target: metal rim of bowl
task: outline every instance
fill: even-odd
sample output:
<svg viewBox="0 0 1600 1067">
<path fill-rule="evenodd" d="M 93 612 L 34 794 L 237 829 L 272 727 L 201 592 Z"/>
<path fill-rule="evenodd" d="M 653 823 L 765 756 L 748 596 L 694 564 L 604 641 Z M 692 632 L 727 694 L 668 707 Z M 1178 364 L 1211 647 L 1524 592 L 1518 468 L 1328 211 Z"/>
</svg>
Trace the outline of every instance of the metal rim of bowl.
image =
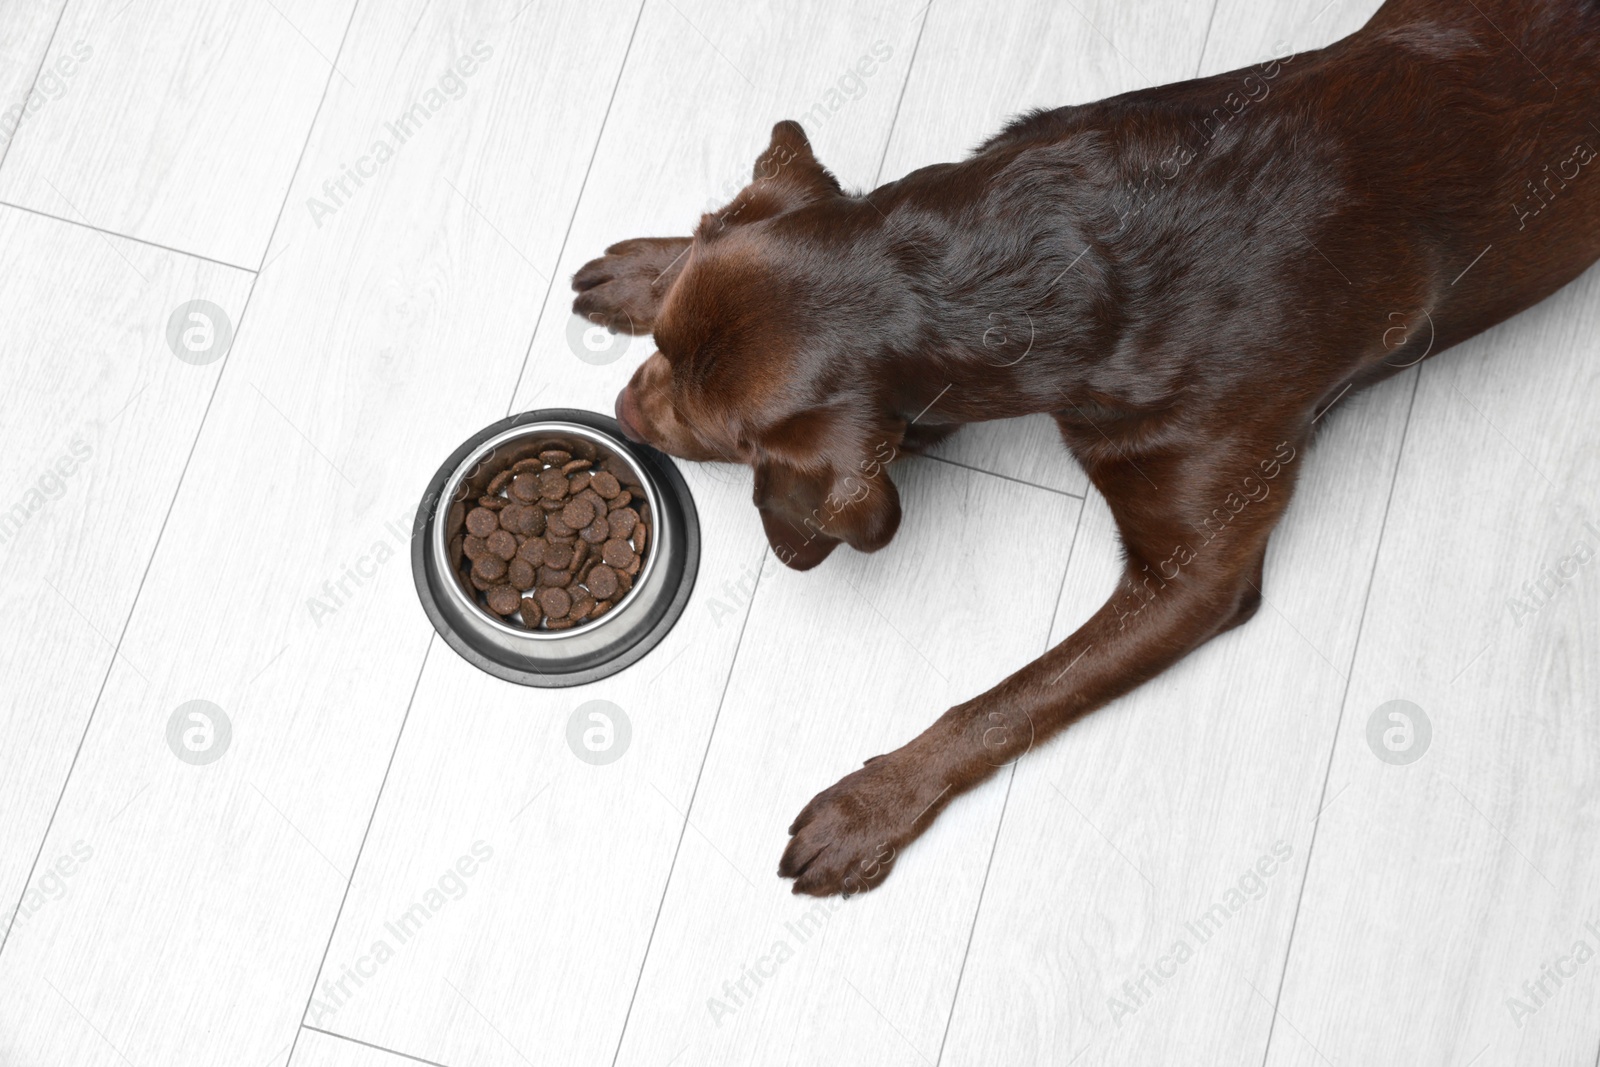
<svg viewBox="0 0 1600 1067">
<path fill-rule="evenodd" d="M 434 630 L 467 662 L 502 680 L 538 687 L 567 687 L 598 681 L 625 669 L 655 648 L 681 617 L 697 578 L 701 542 L 697 510 L 685 479 L 671 459 L 653 448 L 627 440 L 614 418 L 579 409 L 543 409 L 509 416 L 475 433 L 449 456 L 427 485 L 413 525 L 412 571 L 419 598 Z M 443 535 L 453 497 L 481 459 L 514 439 L 544 435 L 580 435 L 628 465 L 636 475 L 654 516 L 650 550 L 632 589 L 601 619 L 563 631 L 532 631 L 500 621 L 466 595 L 449 560 Z M 603 637 L 608 623 L 619 624 L 617 648 L 584 653 L 580 666 L 554 667 L 504 649 L 504 642 L 526 643 L 530 652 L 537 647 L 559 650 L 564 639 Z M 658 572 L 669 585 L 653 593 L 654 599 L 637 609 L 647 613 L 631 620 L 632 631 L 618 621 L 628 617 L 624 609 L 648 587 L 647 577 Z M 473 627 L 478 627 L 501 641 L 474 639 Z M 450 616 L 471 620 L 463 631 Z"/>
</svg>

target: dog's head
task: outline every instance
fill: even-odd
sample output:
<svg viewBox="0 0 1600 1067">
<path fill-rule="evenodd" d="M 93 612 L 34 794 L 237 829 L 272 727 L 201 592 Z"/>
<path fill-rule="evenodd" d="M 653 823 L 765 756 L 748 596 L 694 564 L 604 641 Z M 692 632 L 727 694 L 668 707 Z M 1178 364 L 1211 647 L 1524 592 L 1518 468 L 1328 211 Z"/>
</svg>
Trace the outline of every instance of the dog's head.
<svg viewBox="0 0 1600 1067">
<path fill-rule="evenodd" d="M 756 161 L 753 180 L 725 209 L 703 216 L 681 269 L 665 294 L 653 329 L 658 350 L 639 367 L 616 401 L 617 418 L 628 434 L 679 458 L 747 463 L 755 469 L 755 498 L 769 542 L 782 562 L 802 571 L 819 563 L 842 541 L 861 551 L 874 551 L 890 541 L 900 522 L 900 500 L 886 470 L 907 431 L 884 372 L 897 338 L 890 266 L 845 251 L 855 226 L 870 227 L 874 209 L 846 196 L 835 178 L 818 162 L 800 125 L 788 120 L 775 126 L 769 146 Z"/>
</svg>

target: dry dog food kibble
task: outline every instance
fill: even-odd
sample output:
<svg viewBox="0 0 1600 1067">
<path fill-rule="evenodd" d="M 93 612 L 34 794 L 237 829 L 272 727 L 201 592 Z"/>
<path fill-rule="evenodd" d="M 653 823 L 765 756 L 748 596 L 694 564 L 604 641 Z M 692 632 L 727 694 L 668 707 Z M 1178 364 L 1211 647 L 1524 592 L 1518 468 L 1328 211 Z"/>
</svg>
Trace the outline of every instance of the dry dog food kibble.
<svg viewBox="0 0 1600 1067">
<path fill-rule="evenodd" d="M 538 484 L 540 495 L 546 499 L 558 500 L 565 497 L 568 491 L 568 479 L 557 469 L 547 469 L 538 476 Z"/>
<path fill-rule="evenodd" d="M 632 587 L 648 550 L 648 508 L 638 508 L 643 493 L 628 465 L 612 455 L 597 463 L 598 451 L 587 440 L 546 438 L 536 441 L 516 461 L 482 474 L 471 489 L 464 486 L 452 511 L 449 552 L 464 587 L 486 611 L 530 630 L 566 630 L 604 616 Z"/>
<path fill-rule="evenodd" d="M 619 589 L 616 570 L 604 564 L 598 564 L 591 569 L 587 577 L 587 586 L 595 596 L 603 601 L 608 600 L 616 594 Z"/>
<path fill-rule="evenodd" d="M 486 544 L 491 553 L 503 560 L 508 561 L 515 556 L 518 546 L 514 535 L 504 530 L 496 530 L 486 538 Z"/>
<path fill-rule="evenodd" d="M 488 591 L 486 598 L 492 610 L 501 615 L 509 615 L 519 609 L 520 601 L 517 591 L 508 585 L 499 585 Z"/>
<path fill-rule="evenodd" d="M 592 504 L 585 498 L 579 497 L 570 501 L 560 514 L 563 523 L 567 526 L 576 530 L 588 525 L 593 520 L 595 510 Z"/>
<path fill-rule="evenodd" d="M 605 563 L 614 568 L 625 568 L 634 560 L 634 554 L 632 548 L 628 542 L 620 538 L 611 538 L 604 543 L 602 557 Z"/>
<path fill-rule="evenodd" d="M 537 499 L 540 494 L 541 484 L 537 476 L 529 472 L 520 472 L 513 479 L 510 486 L 511 495 L 515 500 L 525 503 L 529 503 Z"/>
<path fill-rule="evenodd" d="M 616 497 L 621 491 L 620 483 L 614 475 L 605 470 L 591 476 L 590 484 L 599 495 L 608 499 Z"/>
<path fill-rule="evenodd" d="M 499 527 L 498 517 L 495 512 L 480 506 L 469 512 L 466 518 L 466 527 L 468 532 L 477 538 L 486 538 Z"/>
</svg>

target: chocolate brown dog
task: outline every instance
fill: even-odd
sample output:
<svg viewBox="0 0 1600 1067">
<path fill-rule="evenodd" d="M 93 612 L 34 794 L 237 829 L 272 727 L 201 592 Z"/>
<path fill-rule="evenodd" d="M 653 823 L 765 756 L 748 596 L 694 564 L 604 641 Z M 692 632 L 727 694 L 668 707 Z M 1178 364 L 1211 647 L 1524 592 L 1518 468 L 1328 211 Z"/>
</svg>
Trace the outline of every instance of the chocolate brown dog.
<svg viewBox="0 0 1600 1067">
<path fill-rule="evenodd" d="M 949 710 L 921 735 L 820 792 L 797 817 L 778 872 L 813 895 L 872 889 L 943 806 L 1035 743 L 1139 684 L 1258 610 L 1266 545 L 1288 502 L 1315 419 L 1342 396 L 1437 354 L 1547 297 L 1600 258 L 1600 0 L 1390 0 L 1361 31 L 1327 48 L 1239 71 L 1021 117 L 962 162 L 927 167 L 863 195 L 848 194 L 818 162 L 798 124 L 779 122 L 747 188 L 688 237 L 623 241 L 577 272 L 575 311 L 619 331 L 653 333 L 658 347 L 616 400 L 625 432 L 682 458 L 750 463 L 760 515 L 775 553 L 798 570 L 818 565 L 841 541 L 868 553 L 889 542 L 902 517 L 887 465 L 970 422 L 1047 412 L 1115 515 L 1127 559 L 1117 592 L 1075 634 L 989 691 Z"/>
</svg>

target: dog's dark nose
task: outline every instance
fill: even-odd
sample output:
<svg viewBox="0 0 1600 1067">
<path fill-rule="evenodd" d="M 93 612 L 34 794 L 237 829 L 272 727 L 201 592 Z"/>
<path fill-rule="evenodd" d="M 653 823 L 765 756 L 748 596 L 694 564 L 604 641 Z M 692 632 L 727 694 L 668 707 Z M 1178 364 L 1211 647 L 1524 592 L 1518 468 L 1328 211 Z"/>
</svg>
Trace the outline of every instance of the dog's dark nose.
<svg viewBox="0 0 1600 1067">
<path fill-rule="evenodd" d="M 625 436 L 631 440 L 640 443 L 645 443 L 643 436 L 637 428 L 633 399 L 630 386 L 625 386 L 617 395 L 614 408 L 616 419 Z"/>
</svg>

